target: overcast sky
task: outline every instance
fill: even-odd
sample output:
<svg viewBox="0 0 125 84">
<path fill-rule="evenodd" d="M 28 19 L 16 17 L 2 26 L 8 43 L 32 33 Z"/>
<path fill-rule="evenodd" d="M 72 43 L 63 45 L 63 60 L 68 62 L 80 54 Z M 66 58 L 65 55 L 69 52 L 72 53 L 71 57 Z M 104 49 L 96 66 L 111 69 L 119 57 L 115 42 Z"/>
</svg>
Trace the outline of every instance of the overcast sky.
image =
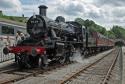
<svg viewBox="0 0 125 84">
<path fill-rule="evenodd" d="M 16 16 L 15 15 L 21 16 L 23 14 L 29 17 L 34 14 L 33 13 L 34 11 L 37 15 L 38 13 L 38 6 L 41 5 L 46 5 L 48 6 L 47 15 L 50 18 L 55 19 L 57 15 L 58 16 L 60 15 L 65 17 L 67 21 L 68 20 L 73 20 L 78 17 L 85 19 L 91 19 L 95 21 L 97 23 L 103 26 L 107 27 L 108 30 L 113 25 L 117 25 L 124 26 L 125 28 L 125 0 L 0 0 L 0 11 L 1 9 L 4 13 L 4 14 Z"/>
</svg>

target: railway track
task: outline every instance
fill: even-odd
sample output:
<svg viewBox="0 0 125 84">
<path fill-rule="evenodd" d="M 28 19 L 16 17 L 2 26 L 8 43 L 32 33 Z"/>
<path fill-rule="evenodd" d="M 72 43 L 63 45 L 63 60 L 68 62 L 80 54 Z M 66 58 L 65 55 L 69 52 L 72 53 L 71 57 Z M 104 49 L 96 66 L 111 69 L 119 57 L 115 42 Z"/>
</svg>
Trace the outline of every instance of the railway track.
<svg viewBox="0 0 125 84">
<path fill-rule="evenodd" d="M 69 65 L 65 67 L 60 68 L 56 70 L 50 71 L 47 73 L 43 74 L 39 74 L 35 77 L 29 77 L 23 80 L 16 82 L 14 83 L 17 84 L 32 84 L 30 83 L 35 84 L 62 84 L 66 83 L 67 84 L 71 82 L 72 78 L 74 79 L 75 76 L 72 76 L 75 74 L 79 71 L 83 69 L 83 68 L 87 68 L 88 66 L 88 69 L 90 65 L 93 65 L 107 57 L 108 58 L 110 58 L 106 56 L 112 55 L 111 54 L 114 50 L 112 51 L 108 51 L 105 53 L 100 54 L 96 56 L 90 58 L 86 60 L 85 58 L 83 65 L 82 63 L 76 63 Z M 76 84 L 84 84 L 84 83 L 73 83 Z M 84 62 L 86 61 L 90 61 L 88 63 Z M 86 77 L 89 75 L 88 73 Z M 85 84 L 89 84 L 90 83 L 86 83 Z M 114 53 L 117 54 L 117 52 Z M 71 76 L 71 80 L 70 78 Z M 92 84 L 94 84 L 93 82 Z"/>
<path fill-rule="evenodd" d="M 117 61 L 117 59 L 120 53 L 120 48 L 117 52 L 115 49 L 115 51 L 111 53 L 106 56 L 104 56 L 104 57 L 89 65 L 83 68 L 82 68 L 79 70 L 70 75 L 64 79 L 58 82 L 60 83 L 57 84 L 108 84 L 109 80 L 111 77 L 112 76 L 110 76 L 113 69 Z"/>
<path fill-rule="evenodd" d="M 61 65 L 57 64 L 54 64 L 48 68 L 44 70 L 39 68 L 29 69 L 25 69 L 21 70 L 18 68 L 13 68 L 15 67 L 10 68 L 6 68 L 6 70 L 2 69 L 0 71 L 0 84 L 5 84 L 12 83 L 18 81 L 22 79 L 24 79 L 31 76 L 34 77 L 39 74 L 46 73 L 44 72 L 55 70 L 61 68 L 59 67 L 64 67 L 68 64 Z"/>
<path fill-rule="evenodd" d="M 119 53 L 119 58 L 118 56 L 117 61 L 111 72 L 109 76 L 108 80 L 107 82 L 106 80 L 107 84 L 123 84 L 121 83 L 122 81 L 122 62 L 123 64 L 122 59 L 122 53 Z"/>
<path fill-rule="evenodd" d="M 15 82 L 20 80 L 23 79 L 25 80 L 26 78 L 35 77 L 45 77 L 45 76 L 49 74 L 44 75 L 43 73 L 47 73 L 52 74 L 50 73 L 54 71 L 55 73 L 56 69 L 59 74 L 61 72 L 58 72 L 59 68 L 61 70 L 66 67 L 68 66 L 67 64 L 67 66 L 65 65 L 55 65 L 53 66 L 52 66 L 46 70 L 42 70 L 37 68 L 32 70 L 25 70 L 21 71 L 17 69 L 14 70 L 14 69 L 7 70 L 0 72 L 0 84 L 6 84 Z M 59 76 L 63 76 L 64 79 L 58 79 L 60 80 L 55 82 L 57 83 L 53 83 L 51 80 L 44 84 L 62 84 L 67 83 L 65 84 L 69 83 L 73 84 L 71 83 L 72 78 L 74 79 L 75 76 L 77 76 L 78 73 L 79 75 L 80 72 L 78 72 L 80 67 L 81 73 L 82 71 L 83 73 L 82 69 L 84 70 L 88 70 L 87 69 L 83 69 L 83 64 L 82 66 L 82 64 L 73 63 L 75 64 L 71 64 L 71 66 L 74 66 L 69 68 L 72 68 L 72 70 L 76 68 L 76 69 L 78 68 L 75 66 L 79 66 L 78 70 L 77 71 L 77 73 L 76 75 L 76 72 L 72 72 L 74 73 L 69 75 L 68 76 L 64 74 L 65 75 L 61 75 Z M 106 55 L 104 56 L 98 60 L 96 62 L 99 62 L 108 56 Z M 88 66 L 84 66 L 85 68 L 89 68 L 91 65 L 91 64 L 93 65 L 97 64 L 95 62 L 94 63 L 91 63 L 89 66 L 87 65 Z M 108 53 L 108 55 L 112 54 L 110 53 L 112 52 Z M 66 73 L 68 73 L 71 71 L 69 70 L 70 71 Z M 114 53 L 117 54 L 117 52 Z M 52 77 L 54 77 L 53 74 Z M 44 82 L 46 79 L 44 81 L 44 78 L 43 78 Z M 62 72 L 64 73 L 63 70 Z M 69 67 L 70 65 L 69 63 Z M 18 82 L 16 83 L 18 84 Z M 81 84 L 83 84 L 82 82 Z M 68 77 L 65 77 L 66 76 Z"/>
</svg>

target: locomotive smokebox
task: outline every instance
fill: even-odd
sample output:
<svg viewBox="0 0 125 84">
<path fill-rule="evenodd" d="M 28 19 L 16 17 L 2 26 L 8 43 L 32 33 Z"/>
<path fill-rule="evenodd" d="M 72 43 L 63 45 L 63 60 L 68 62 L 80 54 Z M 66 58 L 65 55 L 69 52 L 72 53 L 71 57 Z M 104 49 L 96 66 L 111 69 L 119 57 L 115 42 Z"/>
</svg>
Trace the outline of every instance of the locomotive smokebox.
<svg viewBox="0 0 125 84">
<path fill-rule="evenodd" d="M 46 16 L 46 12 L 48 7 L 44 5 L 40 5 L 39 8 L 39 14 L 42 16 Z"/>
</svg>

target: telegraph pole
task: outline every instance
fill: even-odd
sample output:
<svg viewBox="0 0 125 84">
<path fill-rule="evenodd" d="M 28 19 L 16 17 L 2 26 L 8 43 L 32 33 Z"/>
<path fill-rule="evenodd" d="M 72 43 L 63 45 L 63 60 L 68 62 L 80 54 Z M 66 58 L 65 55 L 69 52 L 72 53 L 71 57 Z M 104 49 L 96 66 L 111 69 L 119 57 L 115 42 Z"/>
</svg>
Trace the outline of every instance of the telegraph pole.
<svg viewBox="0 0 125 84">
<path fill-rule="evenodd" d="M 88 46 L 88 30 L 87 26 L 85 26 L 86 32 L 86 50 Z"/>
</svg>

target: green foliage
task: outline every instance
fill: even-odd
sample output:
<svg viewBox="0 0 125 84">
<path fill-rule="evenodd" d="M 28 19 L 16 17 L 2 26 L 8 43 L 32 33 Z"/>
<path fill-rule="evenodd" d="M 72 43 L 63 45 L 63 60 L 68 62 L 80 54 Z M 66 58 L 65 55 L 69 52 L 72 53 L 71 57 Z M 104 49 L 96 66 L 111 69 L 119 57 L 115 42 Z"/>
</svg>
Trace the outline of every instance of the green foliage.
<svg viewBox="0 0 125 84">
<path fill-rule="evenodd" d="M 84 25 L 84 20 L 80 18 L 77 18 L 74 20 L 82 25 Z"/>
<path fill-rule="evenodd" d="M 108 32 L 107 30 L 107 34 L 109 38 L 115 39 L 116 37 L 115 38 L 115 33 L 113 31 L 109 30 Z"/>
<path fill-rule="evenodd" d="M 80 18 L 76 18 L 75 21 L 86 27 L 89 31 L 95 31 L 100 33 L 104 35 L 109 37 L 110 38 L 115 39 L 116 38 L 121 39 L 125 39 L 125 29 L 123 27 L 117 26 L 113 26 L 113 28 L 111 30 L 107 31 L 106 28 L 101 26 L 97 24 L 93 21 L 88 19 L 86 20 L 84 20 Z"/>
<path fill-rule="evenodd" d="M 0 15 L 1 20 L 2 19 L 5 19 L 15 21 L 25 23 L 26 21 L 26 17 L 24 17 L 12 16 Z"/>
<path fill-rule="evenodd" d="M 115 34 L 115 37 L 119 39 L 119 38 L 124 39 L 125 39 L 125 29 L 123 27 L 119 26 L 112 26 L 114 27 L 110 30 Z"/>
<path fill-rule="evenodd" d="M 4 14 L 0 13 L 0 17 L 1 16 Z"/>
<path fill-rule="evenodd" d="M 103 27 L 99 25 L 97 25 L 94 21 L 87 19 L 88 20 L 84 20 L 80 18 L 76 18 L 75 21 L 86 27 L 89 31 L 94 31 L 99 32 L 104 35 L 108 34 L 107 33 L 106 29 Z"/>
<path fill-rule="evenodd" d="M 125 46 L 124 42 L 120 41 L 118 41 L 114 44 L 117 46 L 122 47 L 120 46 Z"/>
</svg>

